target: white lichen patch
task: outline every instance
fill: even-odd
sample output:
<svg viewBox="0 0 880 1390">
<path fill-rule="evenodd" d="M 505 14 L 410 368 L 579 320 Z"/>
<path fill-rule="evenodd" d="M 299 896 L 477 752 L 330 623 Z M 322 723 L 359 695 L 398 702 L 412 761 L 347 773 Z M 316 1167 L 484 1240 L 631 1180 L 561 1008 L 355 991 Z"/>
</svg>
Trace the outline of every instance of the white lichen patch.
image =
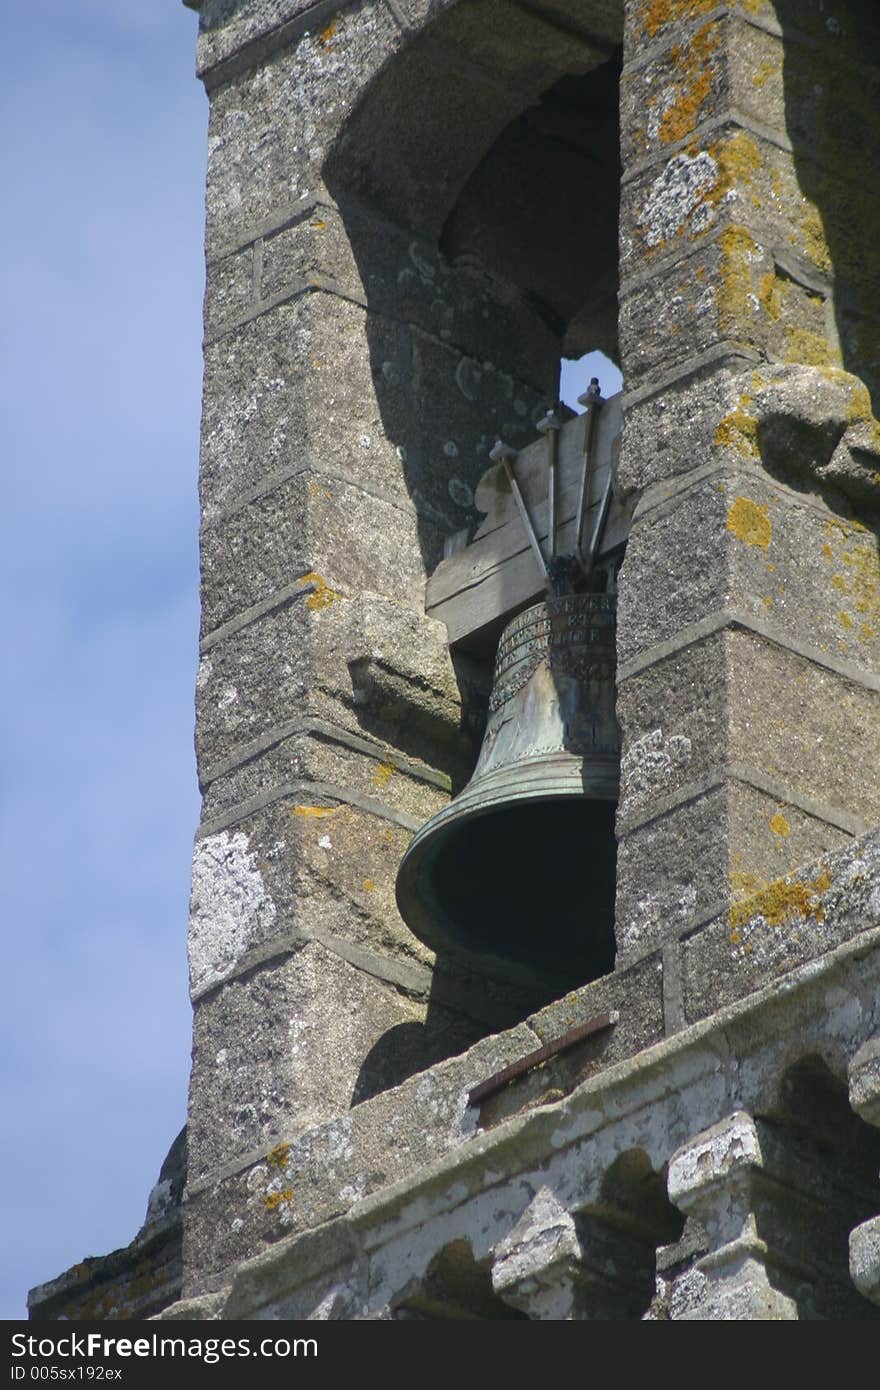
<svg viewBox="0 0 880 1390">
<path fill-rule="evenodd" d="M 249 848 L 247 836 L 241 830 L 233 832 L 223 831 L 196 842 L 193 863 L 189 939 L 190 990 L 193 998 L 219 983 L 230 974 L 241 954 L 255 941 L 268 935 L 276 917 L 275 906 L 267 891 L 254 854 Z"/>
<path fill-rule="evenodd" d="M 706 196 L 719 182 L 719 166 L 708 152 L 702 151 L 693 157 L 681 152 L 670 160 L 652 185 L 637 222 L 646 244 L 650 247 L 658 246 L 681 232 L 688 220 L 692 218 L 692 230 L 703 231 L 714 215 L 714 209 L 705 203 Z"/>
<path fill-rule="evenodd" d="M 629 745 L 621 760 L 621 772 L 623 792 L 629 804 L 660 794 L 676 774 L 690 763 L 692 755 L 692 742 L 686 735 L 674 734 L 664 738 L 662 728 L 658 727 L 648 732 Z"/>
</svg>

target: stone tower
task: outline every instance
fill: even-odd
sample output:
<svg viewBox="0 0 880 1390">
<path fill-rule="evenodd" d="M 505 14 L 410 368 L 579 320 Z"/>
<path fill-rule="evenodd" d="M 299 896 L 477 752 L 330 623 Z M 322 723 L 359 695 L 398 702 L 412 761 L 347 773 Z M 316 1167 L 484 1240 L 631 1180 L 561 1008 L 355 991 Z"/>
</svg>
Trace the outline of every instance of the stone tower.
<svg viewBox="0 0 880 1390">
<path fill-rule="evenodd" d="M 194 1028 L 181 1298 L 165 1316 L 765 1318 L 871 1316 L 880 1285 L 880 873 L 880 422 L 880 19 L 872 0 L 318 0 L 186 0 L 200 12 L 198 67 L 210 98 L 202 463 L 202 658 L 197 691 L 197 749 L 204 803 L 194 860 L 190 949 Z M 496 434 L 522 450 L 556 390 L 559 359 L 598 348 L 619 362 L 624 376 L 623 429 L 614 490 L 632 520 L 618 586 L 617 714 L 622 737 L 614 972 L 558 993 L 551 978 L 466 951 L 432 954 L 398 918 L 393 879 L 409 838 L 472 770 L 492 661 L 486 644 L 455 644 L 425 606 L 425 585 L 458 533 L 475 534 L 474 494 Z M 605 1025 L 473 1104 L 474 1085 L 575 1026 L 599 1018 Z"/>
</svg>

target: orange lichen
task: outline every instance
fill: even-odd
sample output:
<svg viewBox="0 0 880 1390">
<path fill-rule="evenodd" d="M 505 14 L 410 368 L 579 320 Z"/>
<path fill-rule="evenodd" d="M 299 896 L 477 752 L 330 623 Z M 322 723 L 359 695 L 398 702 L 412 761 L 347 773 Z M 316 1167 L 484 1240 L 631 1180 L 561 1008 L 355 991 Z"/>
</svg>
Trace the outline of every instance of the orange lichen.
<svg viewBox="0 0 880 1390">
<path fill-rule="evenodd" d="M 340 22 L 338 18 L 333 18 L 319 34 L 320 41 L 326 47 L 328 47 L 332 38 L 337 34 L 340 26 Z"/>
<path fill-rule="evenodd" d="M 710 94 L 714 72 L 709 59 L 720 41 L 714 24 L 706 24 L 699 29 L 685 48 L 677 44 L 671 51 L 670 56 L 678 78 L 676 96 L 664 113 L 658 128 L 658 134 L 663 143 L 675 143 L 685 138 L 696 129 L 700 108 Z"/>
<path fill-rule="evenodd" d="M 644 0 L 636 14 L 643 31 L 653 38 L 663 27 L 677 20 L 694 18 L 716 7 L 716 0 Z"/>
<path fill-rule="evenodd" d="M 745 544 L 766 549 L 769 545 L 772 537 L 772 524 L 767 507 L 741 495 L 731 505 L 728 512 L 726 527 L 736 538 Z"/>
<path fill-rule="evenodd" d="M 272 1149 L 267 1156 L 267 1160 L 270 1166 L 276 1168 L 281 1168 L 286 1166 L 291 1150 L 291 1144 L 286 1142 L 281 1142 Z"/>
<path fill-rule="evenodd" d="M 330 587 L 322 576 L 316 572 L 312 571 L 299 577 L 296 582 L 302 585 L 310 585 L 314 589 L 306 601 L 307 608 L 313 611 L 319 611 L 344 598 L 344 595 Z"/>
</svg>

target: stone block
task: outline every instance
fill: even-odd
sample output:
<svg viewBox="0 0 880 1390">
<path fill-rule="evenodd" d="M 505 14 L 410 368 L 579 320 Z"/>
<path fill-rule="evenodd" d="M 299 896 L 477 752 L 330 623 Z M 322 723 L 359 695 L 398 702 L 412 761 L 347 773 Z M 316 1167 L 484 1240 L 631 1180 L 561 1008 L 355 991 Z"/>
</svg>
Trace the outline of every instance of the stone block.
<svg viewBox="0 0 880 1390">
<path fill-rule="evenodd" d="M 526 1048 L 524 1053 L 551 1042 L 577 1026 L 607 1012 L 617 1013 L 617 1022 L 511 1082 L 480 1105 L 480 1127 L 487 1129 L 516 1114 L 553 1101 L 575 1089 L 582 1081 L 660 1041 L 664 1035 L 664 1020 L 661 959 L 656 955 L 620 969 L 569 993 L 526 1019 L 538 1041 Z"/>
<path fill-rule="evenodd" d="M 748 631 L 732 630 L 727 640 L 730 725 L 726 756 L 743 768 L 752 768 L 786 788 L 797 804 L 856 832 L 880 822 L 880 790 L 874 778 L 864 776 L 864 768 L 880 765 L 880 690 L 871 689 Z M 804 862 L 803 845 L 796 846 L 784 823 L 788 810 L 783 806 L 771 815 L 778 841 L 786 843 L 791 865 Z"/>
<path fill-rule="evenodd" d="M 270 0 L 257 8 L 243 0 L 199 0 L 198 74 L 203 75 L 216 65 L 228 59 L 245 46 L 266 38 L 272 31 L 304 14 L 314 5 L 314 0 Z"/>
<path fill-rule="evenodd" d="M 725 530 L 725 518 L 730 506 L 722 477 L 706 478 L 664 505 L 636 512 L 620 579 L 618 603 L 618 658 L 622 689 L 629 677 L 627 666 L 659 644 L 676 638 L 693 625 L 725 610 L 728 592 L 732 535 Z"/>
<path fill-rule="evenodd" d="M 411 503 L 376 496 L 334 474 L 330 462 L 285 477 L 203 528 L 201 541 L 203 633 L 207 633 L 254 604 L 265 602 L 299 575 L 311 572 L 332 576 L 333 586 L 350 594 L 364 588 L 384 594 L 414 609 L 423 606 L 424 570 L 419 534 L 429 523 L 420 522 Z"/>
<path fill-rule="evenodd" d="M 362 89 L 401 40 L 400 30 L 386 6 L 369 3 L 357 9 L 347 8 L 335 15 L 325 12 L 313 29 L 297 34 L 259 65 L 234 74 L 212 89 L 208 147 L 206 241 L 210 254 L 232 242 L 246 239 L 256 225 L 282 210 L 295 199 L 320 188 L 322 168 L 348 110 L 352 91 Z"/>
<path fill-rule="evenodd" d="M 618 834 L 634 821 L 653 813 L 658 805 L 687 787 L 718 774 L 729 757 L 728 731 L 731 714 L 728 687 L 728 646 L 724 633 L 716 633 L 623 680 L 618 687 L 617 713 L 622 735 L 621 792 Z"/>
<path fill-rule="evenodd" d="M 333 943 L 341 953 L 378 974 L 398 978 L 415 993 L 427 994 L 432 954 L 404 927 L 395 908 L 394 883 L 410 832 L 395 822 L 357 806 L 335 801 L 322 789 L 320 802 L 308 784 L 228 827 L 213 830 L 197 839 L 194 860 L 190 939 L 191 989 L 195 998 L 245 966 L 255 952 L 296 947 L 305 935 Z M 390 959 L 402 961 L 402 970 L 392 971 Z"/>
<path fill-rule="evenodd" d="M 624 498 L 640 494 L 648 488 L 688 473 L 712 457 L 719 423 L 741 405 L 740 396 L 749 393 L 751 385 L 750 371 L 741 357 L 732 356 L 727 361 L 689 373 L 680 381 L 631 401 L 625 401 L 622 446 L 617 472 L 618 485 Z"/>
<path fill-rule="evenodd" d="M 855 1227 L 850 1236 L 850 1271 L 853 1282 L 858 1291 L 874 1303 L 880 1303 L 880 1217 L 876 1217 Z"/>
<path fill-rule="evenodd" d="M 801 963 L 816 958 L 859 933 L 874 928 L 880 920 L 880 895 L 877 888 L 878 846 L 876 832 L 783 877 L 756 886 L 684 943 L 681 956 L 687 1021 L 694 1022 L 764 986 Z"/>
<path fill-rule="evenodd" d="M 786 269 L 785 256 L 779 258 L 744 226 L 730 226 L 687 258 L 663 265 L 646 281 L 623 289 L 620 308 L 621 351 L 627 364 L 627 384 L 630 389 L 726 342 L 759 352 L 766 360 L 782 362 L 805 360 L 834 366 L 841 362 L 836 330 L 832 327 L 824 295 L 798 282 Z"/>
<path fill-rule="evenodd" d="M 868 1123 L 880 1127 L 880 1037 L 875 1037 L 863 1044 L 849 1063 L 848 1071 L 850 1104 L 855 1112 Z"/>
<path fill-rule="evenodd" d="M 321 799 L 331 786 L 340 794 L 352 794 L 362 805 L 387 806 L 389 814 L 420 824 L 448 800 L 448 779 L 423 764 L 416 764 L 369 737 L 306 717 L 298 728 L 294 720 L 243 753 L 234 763 L 221 764 L 204 789 L 202 823 L 208 826 L 258 798 L 270 797 L 273 791 L 287 788 L 287 800 Z"/>
<path fill-rule="evenodd" d="M 216 1167 L 271 1145 L 281 1133 L 294 1137 L 336 1115 L 344 1115 L 352 1103 L 360 1067 L 374 1045 L 391 1028 L 424 1022 L 425 1005 L 356 968 L 314 940 L 283 960 L 272 961 L 231 982 L 197 1005 L 194 1023 L 194 1096 L 189 1118 L 190 1184 Z M 408 1033 L 400 1034 L 401 1048 Z"/>
<path fill-rule="evenodd" d="M 235 750 L 307 711 L 310 687 L 314 681 L 313 624 L 322 614 L 307 603 L 318 595 L 332 595 L 337 610 L 344 603 L 335 590 L 321 589 L 309 575 L 294 583 L 271 611 L 218 639 L 202 655 L 196 689 L 196 750 L 200 768 L 209 769 L 232 755 Z M 337 631 L 343 630 L 338 619 Z"/>
<path fill-rule="evenodd" d="M 280 305 L 206 347 L 201 486 L 206 522 L 277 473 L 311 461 L 336 462 L 352 481 L 405 500 L 407 492 L 393 430 L 385 430 L 373 380 L 365 310 L 333 295 L 311 291 L 290 303 Z"/>
<path fill-rule="evenodd" d="M 618 849 L 618 873 L 616 914 L 617 968 L 650 952 L 708 914 L 728 893 L 728 794 L 723 787 L 702 794 L 621 838 Z"/>
<path fill-rule="evenodd" d="M 371 312 L 389 320 L 404 322 L 468 354 L 477 364 L 498 363 L 519 380 L 542 383 L 558 353 L 558 337 L 516 286 L 482 270 L 478 263 L 464 259 L 451 263 L 433 242 L 392 222 L 350 198 L 341 198 L 339 212 L 357 264 L 357 275 Z"/>
<path fill-rule="evenodd" d="M 809 150 L 795 155 L 731 120 L 669 157 L 663 165 L 652 164 L 623 185 L 621 211 L 621 270 L 622 282 L 668 256 L 677 258 L 715 236 L 727 237 L 727 265 L 719 292 L 731 301 L 742 295 L 753 244 L 780 249 L 778 254 L 803 265 L 805 277 L 828 276 L 842 257 L 841 269 L 856 259 L 851 224 L 850 199 L 842 199 L 839 175 L 814 163 Z M 863 195 L 866 214 L 876 216 L 877 194 L 872 189 Z"/>
<path fill-rule="evenodd" d="M 242 250 L 225 255 L 207 264 L 204 304 L 204 335 L 209 339 L 237 321 L 253 307 L 256 298 L 254 282 L 253 249 L 249 245 Z"/>
</svg>

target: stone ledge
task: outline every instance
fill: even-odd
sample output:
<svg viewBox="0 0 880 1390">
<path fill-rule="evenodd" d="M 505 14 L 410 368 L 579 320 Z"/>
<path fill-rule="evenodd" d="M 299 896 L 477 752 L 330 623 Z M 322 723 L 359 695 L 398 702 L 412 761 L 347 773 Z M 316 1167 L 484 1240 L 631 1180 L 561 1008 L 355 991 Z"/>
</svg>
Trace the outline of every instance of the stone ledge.
<svg viewBox="0 0 880 1390">
<path fill-rule="evenodd" d="M 773 1109 L 782 1073 L 805 1056 L 818 1052 L 834 1075 L 845 1076 L 848 1057 L 877 1030 L 880 1019 L 880 929 L 875 929 L 699 1024 L 588 1079 L 566 1098 L 510 1119 L 491 1132 L 479 1134 L 408 1177 L 352 1204 L 347 1213 L 317 1229 L 295 1236 L 243 1264 L 235 1274 L 222 1307 L 223 1316 L 310 1316 L 327 1285 L 342 1281 L 350 1293 L 330 1316 L 378 1316 L 368 1305 L 387 1295 L 387 1284 L 406 1249 L 411 1265 L 427 1265 L 434 1252 L 463 1230 L 471 1231 L 476 1259 L 514 1227 L 532 1188 L 545 1186 L 564 1196 L 566 1208 L 576 1210 L 595 1198 L 607 1167 L 635 1144 L 647 1153 L 655 1170 L 662 1167 L 680 1144 L 740 1108 L 754 1114 Z M 189 1303 L 191 1315 L 198 1316 L 199 1303 Z M 368 1294 L 367 1273 L 374 1291 Z"/>
</svg>

